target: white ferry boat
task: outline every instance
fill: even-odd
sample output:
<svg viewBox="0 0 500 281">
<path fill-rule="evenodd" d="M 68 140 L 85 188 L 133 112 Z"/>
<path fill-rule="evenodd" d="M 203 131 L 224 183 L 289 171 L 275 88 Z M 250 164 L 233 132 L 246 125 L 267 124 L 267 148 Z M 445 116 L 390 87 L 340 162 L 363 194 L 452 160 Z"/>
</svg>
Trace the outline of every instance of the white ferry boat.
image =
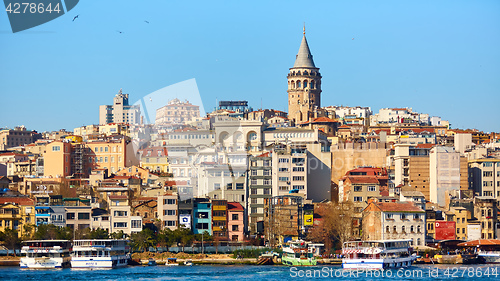
<svg viewBox="0 0 500 281">
<path fill-rule="evenodd" d="M 30 241 L 25 241 L 24 245 L 21 249 L 21 253 L 26 255 L 20 259 L 20 268 L 26 268 L 44 269 L 53 268 L 60 268 L 69 267 L 71 258 L 70 254 L 71 248 L 71 242 L 67 240 L 34 240 Z"/>
<path fill-rule="evenodd" d="M 342 252 L 344 256 L 342 263 L 342 267 L 345 269 L 387 269 L 412 266 L 411 265 L 416 258 L 410 254 L 411 248 L 410 242 L 413 240 L 379 240 L 377 241 L 350 241 L 343 244 Z"/>
<path fill-rule="evenodd" d="M 101 240 L 74 240 L 71 263 L 71 268 L 113 268 L 126 266 L 130 257 L 129 253 L 130 249 L 128 245 L 128 240 L 99 239 Z"/>
<path fill-rule="evenodd" d="M 488 264 L 500 264 L 500 251 L 486 251 L 480 250 L 482 251 L 478 251 L 478 257 L 483 258 L 485 263 Z"/>
</svg>

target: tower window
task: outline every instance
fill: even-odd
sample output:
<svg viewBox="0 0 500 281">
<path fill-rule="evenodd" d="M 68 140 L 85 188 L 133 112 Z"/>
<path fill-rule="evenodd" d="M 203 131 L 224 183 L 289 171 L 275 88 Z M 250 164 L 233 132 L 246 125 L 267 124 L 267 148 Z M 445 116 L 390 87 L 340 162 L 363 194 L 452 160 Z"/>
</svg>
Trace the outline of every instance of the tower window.
<svg viewBox="0 0 500 281">
<path fill-rule="evenodd" d="M 310 88 L 313 89 L 314 89 L 314 81 L 311 81 L 310 84 Z"/>
<path fill-rule="evenodd" d="M 297 88 L 301 88 L 301 81 L 297 81 Z"/>
<path fill-rule="evenodd" d="M 308 83 L 307 80 L 304 80 L 303 85 L 304 90 L 306 88 Z"/>
</svg>

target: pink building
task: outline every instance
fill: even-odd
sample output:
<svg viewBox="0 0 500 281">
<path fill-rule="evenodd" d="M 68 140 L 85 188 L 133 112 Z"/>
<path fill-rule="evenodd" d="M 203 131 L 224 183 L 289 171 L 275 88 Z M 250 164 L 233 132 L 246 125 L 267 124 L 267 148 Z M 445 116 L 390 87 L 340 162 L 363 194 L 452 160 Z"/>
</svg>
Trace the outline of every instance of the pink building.
<svg viewBox="0 0 500 281">
<path fill-rule="evenodd" d="M 244 219 L 243 221 L 244 213 L 244 208 L 240 203 L 236 202 L 227 202 L 228 212 L 228 221 L 229 239 L 232 241 L 238 241 L 243 242 L 244 236 L 243 237 L 244 225 Z"/>
</svg>

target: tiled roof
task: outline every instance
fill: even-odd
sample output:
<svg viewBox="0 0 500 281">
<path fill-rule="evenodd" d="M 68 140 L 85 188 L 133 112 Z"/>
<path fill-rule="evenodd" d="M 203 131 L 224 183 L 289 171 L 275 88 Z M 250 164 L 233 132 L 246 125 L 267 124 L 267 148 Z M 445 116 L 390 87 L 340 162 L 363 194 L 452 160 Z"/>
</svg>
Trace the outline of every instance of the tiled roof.
<svg viewBox="0 0 500 281">
<path fill-rule="evenodd" d="M 374 203 L 381 211 L 386 212 L 423 212 L 425 211 L 416 206 L 411 202 L 376 202 L 378 203 Z"/>
<path fill-rule="evenodd" d="M 15 203 L 15 204 L 24 205 L 34 205 L 34 200 L 26 197 L 0 197 L 0 204 Z"/>
<path fill-rule="evenodd" d="M 265 152 L 267 153 L 264 153 L 256 157 L 270 157 L 270 152 Z"/>
<path fill-rule="evenodd" d="M 346 178 L 352 183 L 361 184 L 365 183 L 370 184 L 379 184 L 379 180 L 374 176 L 347 176 Z"/>
<path fill-rule="evenodd" d="M 500 240 L 498 239 L 482 239 L 478 240 L 474 240 L 461 243 L 457 244 L 457 246 L 469 246 L 488 245 L 500 245 Z"/>
<path fill-rule="evenodd" d="M 244 209 L 242 205 L 238 202 L 229 202 L 227 203 L 228 207 L 228 210 L 231 211 L 244 211 Z"/>
</svg>

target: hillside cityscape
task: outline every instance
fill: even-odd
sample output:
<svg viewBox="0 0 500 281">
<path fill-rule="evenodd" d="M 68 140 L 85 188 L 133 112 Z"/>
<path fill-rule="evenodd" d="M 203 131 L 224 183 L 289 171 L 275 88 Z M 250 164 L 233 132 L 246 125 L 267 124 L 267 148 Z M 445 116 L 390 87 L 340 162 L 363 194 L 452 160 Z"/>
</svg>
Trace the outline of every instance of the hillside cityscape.
<svg viewBox="0 0 500 281">
<path fill-rule="evenodd" d="M 192 246 L 202 240 L 218 245 L 250 245 L 274 248 L 299 239 L 322 243 L 329 254 L 341 249 L 344 242 L 354 240 L 409 239 L 412 247 L 417 249 L 444 240 L 496 239 L 500 236 L 499 211 L 500 189 L 500 134 L 453 127 L 453 122 L 428 113 L 416 112 L 410 107 L 372 109 L 362 106 L 325 105 L 321 103 L 322 87 L 321 61 L 314 61 L 304 30 L 296 58 L 290 58 L 290 65 L 283 65 L 283 97 L 286 88 L 288 100 L 288 112 L 272 108 L 261 108 L 244 100 L 219 100 L 216 108 L 206 111 L 181 91 L 161 105 L 153 99 L 143 99 L 142 104 L 130 102 L 143 97 L 126 94 L 126 89 L 109 94 L 109 104 L 99 106 L 99 123 L 48 132 L 22 126 L 0 129 L 0 235 L 7 249 L 17 248 L 21 240 L 40 239 L 88 239 L 102 236 L 150 241 L 138 245 L 142 249 L 157 245 L 172 246 Z M 155 112 L 145 112 L 144 102 L 154 103 Z M 162 237 L 154 241 L 139 235 Z"/>
</svg>

